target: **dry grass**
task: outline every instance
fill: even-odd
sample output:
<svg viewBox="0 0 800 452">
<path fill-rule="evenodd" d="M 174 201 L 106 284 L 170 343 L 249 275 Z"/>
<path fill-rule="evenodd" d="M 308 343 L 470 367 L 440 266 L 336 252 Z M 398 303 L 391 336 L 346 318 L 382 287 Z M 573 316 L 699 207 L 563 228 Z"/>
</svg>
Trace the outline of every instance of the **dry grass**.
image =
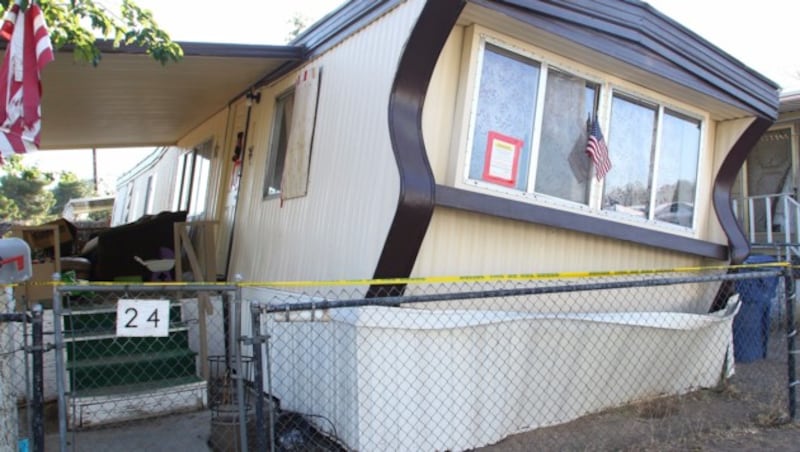
<svg viewBox="0 0 800 452">
<path fill-rule="evenodd" d="M 630 404 L 626 406 L 587 416 L 568 423 L 512 436 L 495 445 L 481 449 L 489 451 L 546 450 L 579 451 L 724 451 L 740 449 L 751 450 L 800 450 L 800 424 L 791 421 L 788 416 L 788 400 L 785 339 L 778 333 L 772 337 L 768 359 L 737 366 L 735 375 L 712 388 L 694 391 L 683 395 L 659 397 Z"/>
</svg>

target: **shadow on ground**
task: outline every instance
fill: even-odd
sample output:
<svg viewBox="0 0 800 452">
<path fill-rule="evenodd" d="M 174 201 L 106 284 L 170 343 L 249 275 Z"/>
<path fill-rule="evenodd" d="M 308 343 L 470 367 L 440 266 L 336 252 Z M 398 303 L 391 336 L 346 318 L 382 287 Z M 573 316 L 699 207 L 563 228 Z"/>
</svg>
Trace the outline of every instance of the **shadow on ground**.
<svg viewBox="0 0 800 452">
<path fill-rule="evenodd" d="M 583 417 L 568 423 L 513 435 L 494 445 L 478 449 L 483 452 L 546 450 L 573 451 L 710 451 L 751 450 L 800 451 L 800 423 L 789 420 L 787 350 L 785 335 L 779 332 L 771 334 L 767 359 L 736 365 L 734 375 L 716 388 L 699 390 L 684 395 L 667 397 L 641 402 Z"/>
<path fill-rule="evenodd" d="M 716 388 L 699 390 L 687 394 L 646 401 L 582 417 L 572 422 L 513 435 L 496 444 L 478 449 L 483 452 L 549 450 L 570 451 L 703 451 L 756 450 L 792 451 L 800 449 L 800 423 L 788 419 L 788 392 L 787 351 L 785 335 L 775 331 L 771 337 L 767 359 L 735 366 L 735 375 Z M 208 441 L 211 427 L 211 415 L 208 410 L 127 423 L 122 426 L 91 429 L 67 433 L 68 451 L 145 451 L 150 452 L 209 451 Z M 51 416 L 46 427 L 46 450 L 59 450 L 58 425 Z"/>
</svg>

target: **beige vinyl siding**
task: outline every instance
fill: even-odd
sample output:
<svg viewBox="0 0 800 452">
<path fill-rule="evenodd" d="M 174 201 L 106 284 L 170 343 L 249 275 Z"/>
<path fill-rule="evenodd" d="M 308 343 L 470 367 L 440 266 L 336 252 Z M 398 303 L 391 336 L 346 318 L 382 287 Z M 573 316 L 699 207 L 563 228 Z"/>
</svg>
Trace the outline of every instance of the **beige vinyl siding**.
<svg viewBox="0 0 800 452">
<path fill-rule="evenodd" d="M 454 115 L 459 101 L 458 81 L 461 73 L 462 48 L 464 36 L 464 27 L 456 26 L 450 35 L 440 55 L 429 86 L 423 111 L 423 129 L 425 144 L 433 173 L 437 183 L 443 183 L 453 169 L 450 164 L 450 152 L 453 135 L 459 133 L 455 128 L 456 124 Z"/>
<path fill-rule="evenodd" d="M 250 127 L 253 158 L 247 158 L 235 228 L 231 274 L 240 274 L 247 280 L 273 280 L 363 278 L 372 276 L 395 212 L 399 194 L 398 172 L 388 133 L 388 100 L 400 54 L 422 6 L 422 1 L 412 1 L 401 5 L 342 43 L 300 69 L 314 65 L 322 70 L 316 126 L 310 164 L 308 191 L 307 196 L 282 202 L 277 197 L 263 199 L 262 191 L 276 97 L 290 88 L 296 73 L 289 74 L 280 81 L 261 90 L 261 102 L 254 108 Z"/>
<path fill-rule="evenodd" d="M 411 277 L 551 273 L 598 272 L 616 270 L 649 270 L 704 266 L 715 263 L 700 258 L 620 241 L 543 226 L 530 224 L 444 208 L 437 207 Z M 485 299 L 434 304 L 425 308 L 431 309 L 449 309 L 458 306 L 463 309 L 490 309 L 546 312 L 585 311 L 595 310 L 605 312 L 645 310 L 706 313 L 714 297 L 716 285 L 682 286 L 680 293 L 643 288 L 638 290 L 603 291 L 592 296 L 563 294 L 537 296 L 535 304 L 524 298 Z M 589 282 L 578 279 L 575 283 Z"/>
<path fill-rule="evenodd" d="M 701 265 L 704 259 L 635 244 L 561 229 L 444 208 L 436 208 L 412 276 L 473 275 L 619 270 L 624 269 L 657 269 Z"/>
</svg>

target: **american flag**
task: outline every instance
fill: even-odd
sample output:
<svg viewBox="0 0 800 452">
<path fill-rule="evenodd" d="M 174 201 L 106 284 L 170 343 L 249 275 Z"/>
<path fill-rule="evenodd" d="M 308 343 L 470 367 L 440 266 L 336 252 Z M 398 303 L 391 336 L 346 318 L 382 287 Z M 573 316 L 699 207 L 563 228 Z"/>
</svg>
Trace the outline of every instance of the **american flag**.
<svg viewBox="0 0 800 452">
<path fill-rule="evenodd" d="M 609 172 L 612 167 L 608 149 L 599 125 L 597 118 L 595 117 L 592 122 L 589 132 L 588 143 L 587 141 L 586 152 L 590 157 L 594 165 L 596 177 L 598 181 L 603 179 L 605 175 Z"/>
<path fill-rule="evenodd" d="M 0 72 L 0 163 L 2 163 L 2 155 L 10 155 L 38 150 L 40 140 L 41 118 L 41 72 L 48 63 L 53 60 L 53 50 L 42 12 L 37 4 L 31 4 L 25 12 L 20 11 L 15 17 L 8 18 L 15 21 L 11 37 Z"/>
</svg>

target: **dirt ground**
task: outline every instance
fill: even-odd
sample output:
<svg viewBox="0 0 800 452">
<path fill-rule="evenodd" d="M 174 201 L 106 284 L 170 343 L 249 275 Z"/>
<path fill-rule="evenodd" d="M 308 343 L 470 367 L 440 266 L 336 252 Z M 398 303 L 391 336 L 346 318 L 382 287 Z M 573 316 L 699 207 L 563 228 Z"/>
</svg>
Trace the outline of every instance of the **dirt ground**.
<svg viewBox="0 0 800 452">
<path fill-rule="evenodd" d="M 770 339 L 769 358 L 746 364 L 736 364 L 736 374 L 719 387 L 635 404 L 584 417 L 568 423 L 511 436 L 494 445 L 478 449 L 483 452 L 528 451 L 763 451 L 800 451 L 800 422 L 788 419 L 787 361 L 786 342 L 779 332 Z M 164 417 L 127 424 L 121 427 L 103 428 L 69 433 L 68 450 L 81 451 L 145 451 L 149 452 L 208 451 L 207 441 L 210 434 L 210 413 L 206 411 Z M 46 450 L 58 450 L 57 426 L 48 422 Z"/>
<path fill-rule="evenodd" d="M 719 387 L 635 404 L 584 417 L 568 423 L 514 435 L 494 445 L 478 449 L 483 452 L 528 451 L 536 450 L 585 451 L 800 451 L 800 421 L 788 418 L 788 388 L 787 348 L 784 334 L 777 332 L 771 335 L 767 359 L 745 364 L 736 364 L 735 375 Z"/>
</svg>

